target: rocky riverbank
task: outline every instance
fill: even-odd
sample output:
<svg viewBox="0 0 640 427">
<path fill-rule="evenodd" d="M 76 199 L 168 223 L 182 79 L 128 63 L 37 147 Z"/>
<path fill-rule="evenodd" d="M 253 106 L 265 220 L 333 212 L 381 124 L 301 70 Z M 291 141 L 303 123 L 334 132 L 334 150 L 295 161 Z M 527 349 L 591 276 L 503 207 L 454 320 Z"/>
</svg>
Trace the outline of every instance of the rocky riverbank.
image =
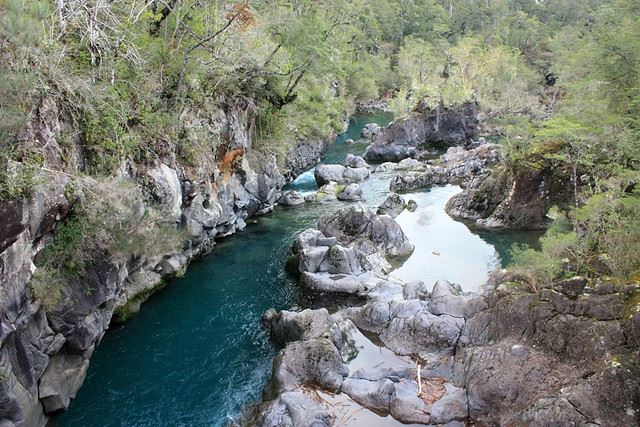
<svg viewBox="0 0 640 427">
<path fill-rule="evenodd" d="M 457 285 L 442 280 L 432 285 L 419 282 L 405 283 L 388 276 L 392 260 L 410 254 L 412 246 L 396 222 L 388 214 L 378 214 L 357 205 L 320 218 L 317 228 L 300 233 L 292 249 L 303 287 L 322 293 L 327 300 L 349 300 L 338 295 L 356 295 L 362 303 L 352 306 L 345 302 L 333 313 L 324 308 L 264 313 L 264 321 L 274 341 L 284 347 L 275 359 L 271 379 L 254 423 L 261 426 L 346 425 L 340 405 L 334 405 L 329 395 L 348 396 L 350 411 L 378 413 L 380 425 L 393 425 L 390 418 L 403 423 L 462 426 L 470 422 L 492 425 L 633 425 L 638 422 L 640 397 L 638 351 L 640 320 L 636 302 L 640 291 L 638 284 L 616 285 L 577 278 L 554 283 L 535 293 L 506 272 L 497 272 L 482 293 L 466 293 Z M 403 203 L 393 194 L 381 210 Z M 375 355 L 367 354 L 370 347 L 377 348 Z M 370 339 L 380 342 L 378 348 Z"/>
<path fill-rule="evenodd" d="M 117 260 L 106 253 L 88 260 L 83 275 L 61 284 L 56 299 L 45 304 L 30 285 L 33 274 L 37 272 L 35 261 L 56 229 L 76 203 L 71 190 L 82 170 L 84 160 L 81 141 L 62 141 L 61 136 L 72 124 L 59 104 L 46 99 L 34 113 L 23 136 L 30 144 L 47 148 L 46 166 L 30 198 L 0 203 L 0 290 L 0 426 L 45 426 L 49 415 L 66 409 L 82 384 L 92 354 L 113 319 L 123 320 L 136 311 L 149 295 L 163 285 L 165 279 L 181 273 L 192 259 L 212 250 L 217 238 L 242 230 L 251 216 L 270 212 L 280 195 L 280 189 L 285 182 L 316 163 L 327 141 L 300 141 L 287 157 L 283 165 L 278 165 L 274 156 L 261 153 L 254 148 L 252 135 L 254 112 L 250 104 L 214 105 L 207 111 L 184 111 L 182 118 L 184 141 L 169 141 L 163 156 L 150 162 L 122 165 L 121 174 L 114 182 L 127 183 L 145 195 L 140 208 L 143 213 L 149 207 L 164 213 L 168 224 L 183 231 L 174 247 L 141 257 L 133 254 Z M 192 160 L 185 160 L 182 151 L 187 144 L 212 144 L 212 150 L 200 150 Z M 84 177 L 81 184 L 96 194 L 98 182 Z M 225 144 L 213 149 L 213 140 L 224 140 Z"/>
<path fill-rule="evenodd" d="M 640 417 L 640 346 L 640 284 L 622 284 L 576 277 L 532 289 L 506 270 L 495 272 L 480 293 L 464 292 L 459 285 L 445 281 L 433 283 L 404 282 L 389 275 L 398 258 L 409 256 L 414 248 L 394 218 L 408 205 L 399 193 L 446 184 L 460 184 L 465 190 L 447 203 L 447 211 L 456 218 L 475 221 L 476 226 L 490 228 L 544 228 L 550 197 L 545 191 L 546 173 L 504 177 L 499 172 L 500 155 L 499 146 L 482 141 L 450 148 L 441 158 L 424 162 L 413 159 L 373 166 L 371 173 L 396 172 L 389 185 L 392 192 L 376 211 L 355 204 L 319 218 L 317 228 L 300 233 L 292 247 L 293 261 L 302 287 L 318 295 L 321 308 L 298 311 L 268 311 L 262 318 L 273 339 L 282 348 L 273 364 L 272 378 L 264 393 L 264 399 L 249 423 L 262 426 L 357 425 L 361 415 L 374 425 L 391 426 L 399 422 L 442 426 L 491 425 L 636 425 Z M 328 176 L 343 177 L 350 164 L 369 167 L 351 156 L 344 166 L 325 166 L 315 173 L 319 184 Z"/>
</svg>

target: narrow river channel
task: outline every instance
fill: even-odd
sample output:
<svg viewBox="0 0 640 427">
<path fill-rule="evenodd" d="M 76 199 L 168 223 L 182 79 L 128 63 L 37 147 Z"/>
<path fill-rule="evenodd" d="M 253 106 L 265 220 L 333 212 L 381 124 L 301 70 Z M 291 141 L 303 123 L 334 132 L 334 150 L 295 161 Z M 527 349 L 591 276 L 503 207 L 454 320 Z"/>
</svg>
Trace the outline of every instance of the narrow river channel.
<svg viewBox="0 0 640 427">
<path fill-rule="evenodd" d="M 281 309 L 302 305 L 297 284 L 283 269 L 296 233 L 314 225 L 320 216 L 330 210 L 345 206 L 345 202 L 333 202 L 328 204 L 305 204 L 294 208 L 279 207 L 270 215 L 259 218 L 243 232 L 219 241 L 212 254 L 190 265 L 184 277 L 174 280 L 142 306 L 141 312 L 128 322 L 109 331 L 93 355 L 86 380 L 67 412 L 54 419 L 57 426 L 174 426 L 178 425 L 221 426 L 237 415 L 246 404 L 259 400 L 264 385 L 268 381 L 275 349 L 260 325 L 260 316 L 270 307 Z M 447 186 L 404 196 L 416 201 L 419 207 L 416 212 L 403 212 L 397 219 L 416 248 L 414 254 L 392 274 L 404 280 L 424 280 L 427 284 L 443 278 L 458 283 L 466 290 L 475 290 L 486 281 L 488 274 L 506 262 L 506 248 L 513 242 L 530 240 L 532 236 L 525 234 L 477 234 L 447 216 L 444 207 L 448 199 L 461 189 L 454 186 Z M 392 118 L 388 113 L 358 116 L 351 121 L 348 131 L 330 145 L 325 163 L 341 163 L 347 153 L 362 154 L 365 144 L 345 144 L 348 138 L 356 139 L 363 125 L 371 120 L 385 126 Z M 375 174 L 362 184 L 366 206 L 376 207 L 387 196 L 390 174 Z M 289 186 L 303 192 L 316 189 L 312 172 L 307 172 Z"/>
</svg>

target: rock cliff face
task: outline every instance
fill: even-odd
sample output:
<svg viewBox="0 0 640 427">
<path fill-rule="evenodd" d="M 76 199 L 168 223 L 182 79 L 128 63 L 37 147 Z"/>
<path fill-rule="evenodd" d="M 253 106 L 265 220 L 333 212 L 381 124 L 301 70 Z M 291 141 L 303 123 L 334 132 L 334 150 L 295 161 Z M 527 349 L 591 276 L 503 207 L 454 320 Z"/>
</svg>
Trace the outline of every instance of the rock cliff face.
<svg viewBox="0 0 640 427">
<path fill-rule="evenodd" d="M 81 171 L 85 162 L 81 141 L 73 140 L 61 149 L 61 135 L 73 127 L 56 103 L 46 99 L 34 113 L 23 137 L 27 143 L 44 148 L 47 170 L 29 198 L 0 203 L 0 401 L 0 426 L 40 426 L 46 423 L 47 415 L 66 409 L 83 381 L 91 355 L 114 317 L 127 318 L 166 278 L 181 273 L 191 259 L 211 250 L 217 237 L 228 235 L 244 228 L 249 216 L 270 212 L 286 179 L 315 164 L 325 145 L 325 141 L 303 141 L 292 150 L 283 170 L 278 167 L 275 157 L 262 154 L 252 148 L 253 117 L 251 104 L 234 104 L 204 110 L 184 111 L 181 118 L 185 140 L 168 142 L 165 152 L 153 161 L 142 164 L 124 164 L 120 173 L 134 181 L 147 197 L 146 204 L 153 205 L 165 213 L 167 221 L 183 231 L 185 237 L 179 246 L 168 252 L 116 261 L 107 254 L 91 259 L 83 276 L 63 284 L 59 301 L 47 308 L 30 287 L 30 281 L 36 269 L 34 261 L 50 239 L 59 221 L 64 219 L 72 204 L 67 191 L 71 176 Z M 193 161 L 180 160 L 179 144 L 189 142 L 212 147 L 201 151 Z"/>
<path fill-rule="evenodd" d="M 437 185 L 452 184 L 460 185 L 464 190 L 447 203 L 446 211 L 451 217 L 473 224 L 476 228 L 491 229 L 545 229 L 548 225 L 547 211 L 555 204 L 562 206 L 570 202 L 572 184 L 567 174 L 560 169 L 549 166 L 543 166 L 539 168 L 525 168 L 515 171 L 508 170 L 500 162 L 500 146 L 480 140 L 471 144 L 467 147 L 450 147 L 446 153 L 437 160 L 424 163 L 411 159 L 406 159 L 397 164 L 385 163 L 378 166 L 376 170 L 394 170 L 399 171 L 390 182 L 390 190 L 394 192 L 409 192 Z"/>
<path fill-rule="evenodd" d="M 419 156 L 422 151 L 427 150 L 435 145 L 442 145 L 446 146 L 467 144 L 478 133 L 477 106 L 470 102 L 457 107 L 444 107 L 440 105 L 432 109 L 421 103 L 416 108 L 409 116 L 395 121 L 381 131 L 376 137 L 375 142 L 368 147 L 364 155 L 365 160 L 373 162 L 399 161 L 405 158 Z"/>
</svg>

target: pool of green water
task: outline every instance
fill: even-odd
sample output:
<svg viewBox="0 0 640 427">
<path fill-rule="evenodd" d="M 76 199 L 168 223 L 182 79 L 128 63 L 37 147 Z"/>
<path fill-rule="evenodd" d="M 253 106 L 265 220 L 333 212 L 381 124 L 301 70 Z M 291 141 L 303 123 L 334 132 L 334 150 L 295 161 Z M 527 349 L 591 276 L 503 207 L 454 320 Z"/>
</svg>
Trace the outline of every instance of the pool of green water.
<svg viewBox="0 0 640 427">
<path fill-rule="evenodd" d="M 244 231 L 218 242 L 212 254 L 191 264 L 184 277 L 171 281 L 167 287 L 152 296 L 137 315 L 124 325 L 115 327 L 107 333 L 93 355 L 86 380 L 69 410 L 54 420 L 57 426 L 223 426 L 238 415 L 244 406 L 260 399 L 262 389 L 268 380 L 275 350 L 260 324 L 260 316 L 269 308 L 290 308 L 303 303 L 295 278 L 286 274 L 284 266 L 295 235 L 306 228 L 313 227 L 322 214 L 346 205 L 340 201 L 321 205 L 307 204 L 292 208 L 278 207 L 272 214 L 259 218 Z M 463 224 L 451 220 L 443 211 L 447 200 L 460 189 L 454 186 L 446 186 L 404 196 L 417 200 L 419 208 L 415 213 L 404 212 L 397 219 L 416 246 L 414 254 L 392 274 L 407 280 L 421 279 L 429 284 L 441 278 L 456 281 L 469 290 L 477 289 L 492 270 L 501 266 L 508 255 L 506 249 L 514 242 L 528 242 L 537 237 L 527 234 L 474 234 Z M 347 153 L 363 154 L 365 143 L 345 144 L 348 137 L 356 140 L 363 125 L 374 120 L 384 126 L 392 119 L 390 113 L 359 116 L 352 120 L 346 134 L 340 135 L 330 147 L 324 162 L 341 163 Z M 365 205 L 376 207 L 386 196 L 390 174 L 376 174 L 363 184 Z M 312 172 L 307 172 L 289 187 L 305 192 L 315 189 Z"/>
</svg>

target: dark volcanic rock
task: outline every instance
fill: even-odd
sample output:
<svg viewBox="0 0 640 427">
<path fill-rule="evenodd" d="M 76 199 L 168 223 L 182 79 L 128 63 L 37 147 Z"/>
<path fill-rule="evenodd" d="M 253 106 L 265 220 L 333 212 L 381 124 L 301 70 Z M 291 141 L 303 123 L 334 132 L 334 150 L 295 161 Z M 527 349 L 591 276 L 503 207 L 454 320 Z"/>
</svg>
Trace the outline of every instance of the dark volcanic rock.
<svg viewBox="0 0 640 427">
<path fill-rule="evenodd" d="M 308 140 L 299 140 L 294 148 L 290 151 L 286 157 L 286 162 L 284 175 L 289 179 L 293 179 L 300 174 L 319 162 L 327 146 L 328 140 L 323 141 L 319 140 Z"/>
<path fill-rule="evenodd" d="M 454 145 L 461 145 L 466 143 L 477 134 L 477 106 L 473 103 L 466 103 L 460 106 L 448 108 L 440 105 L 432 109 L 419 109 L 407 117 L 394 121 L 377 136 L 375 143 L 368 147 L 363 158 L 369 161 L 379 162 L 390 161 L 396 162 L 408 157 L 415 157 L 421 149 L 435 144 Z"/>
<path fill-rule="evenodd" d="M 594 295 L 568 296 L 547 288 L 539 294 L 530 294 L 502 289 L 489 294 L 488 308 L 468 320 L 463 329 L 457 349 L 454 382 L 468 390 L 470 416 L 481 423 L 491 425 L 586 425 L 591 423 L 602 425 L 633 425 L 637 423 L 640 405 L 640 394 L 638 350 L 623 332 L 624 309 L 619 294 Z"/>
</svg>

